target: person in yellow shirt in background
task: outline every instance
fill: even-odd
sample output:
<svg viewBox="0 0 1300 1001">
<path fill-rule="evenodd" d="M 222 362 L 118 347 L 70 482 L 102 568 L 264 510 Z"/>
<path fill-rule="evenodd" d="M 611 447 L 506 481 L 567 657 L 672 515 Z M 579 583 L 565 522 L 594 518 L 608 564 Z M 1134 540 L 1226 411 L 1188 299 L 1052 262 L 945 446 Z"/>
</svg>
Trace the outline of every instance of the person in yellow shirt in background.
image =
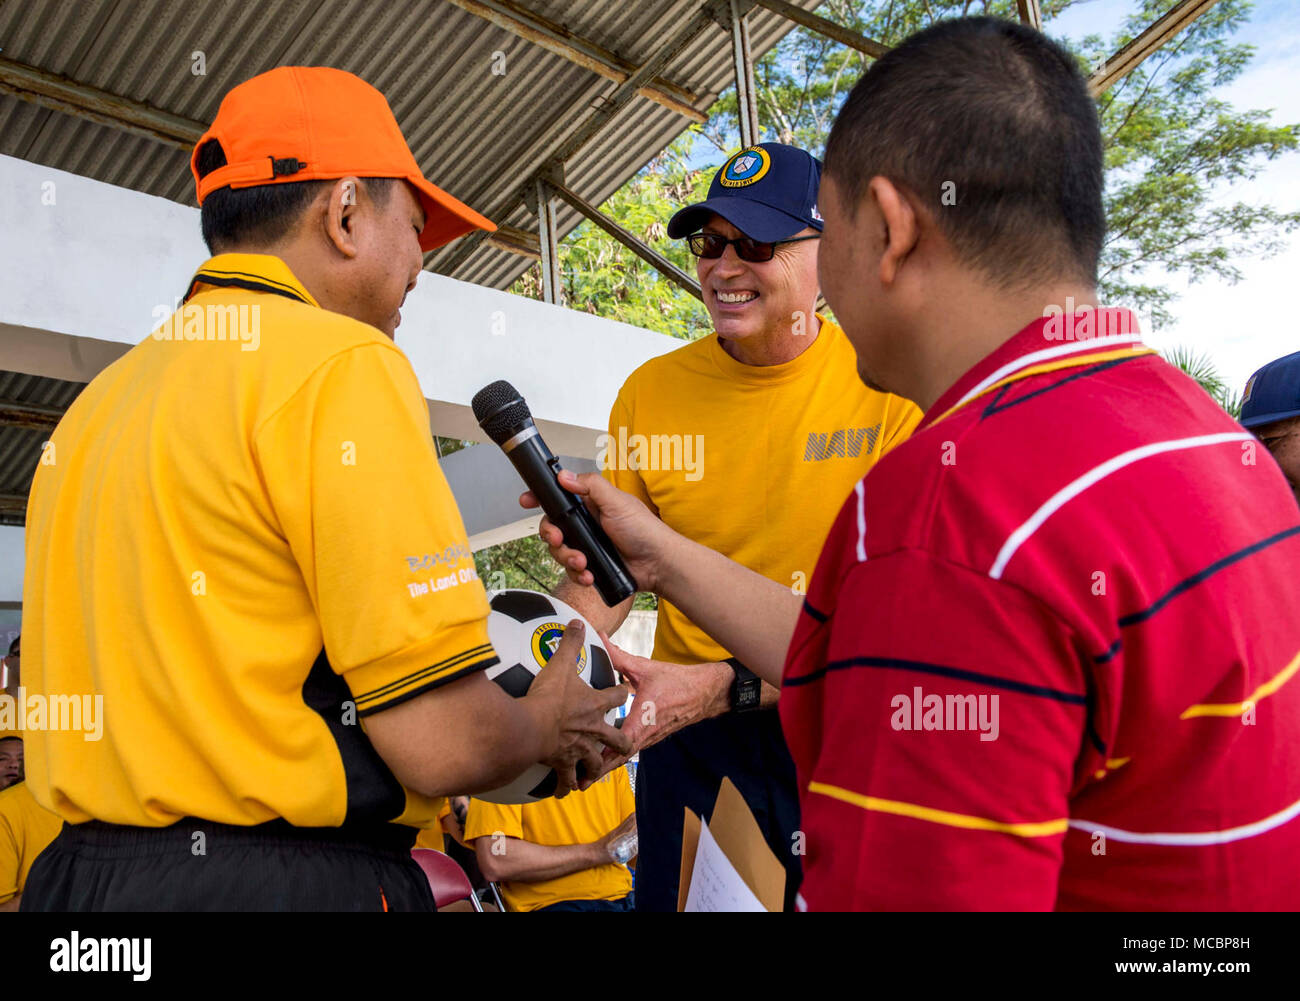
<svg viewBox="0 0 1300 1001">
<path fill-rule="evenodd" d="M 24 744 L 21 736 L 13 733 L 0 734 L 0 790 L 4 790 L 16 784 L 23 782 L 25 777 L 24 756 Z"/>
<path fill-rule="evenodd" d="M 62 819 L 36 802 L 24 780 L 22 749 L 23 739 L 14 733 L 0 734 L 0 757 L 4 767 L 0 774 L 0 834 L 0 912 L 17 911 L 30 869 L 36 858 L 57 835 L 62 825 Z M 12 767 L 16 752 L 17 771 Z"/>
<path fill-rule="evenodd" d="M 839 325 L 814 310 L 818 296 L 817 262 L 822 220 L 816 202 L 822 164 L 807 151 L 765 142 L 732 155 L 714 177 L 707 200 L 679 210 L 668 224 L 669 237 L 687 238 L 715 333 L 644 364 L 629 377 L 617 397 L 597 461 L 608 480 L 646 503 L 672 529 L 799 593 L 805 592 L 825 536 L 849 492 L 883 454 L 910 435 L 921 414 L 908 400 L 865 387 L 857 377 L 856 353 Z M 786 906 L 791 907 L 800 879 L 798 803 L 795 774 L 775 711 L 778 691 L 762 682 L 670 603 L 661 600 L 652 661 L 614 651 L 615 665 L 638 691 L 623 729 L 640 752 L 636 808 L 643 841 L 636 895 L 637 910 L 676 910 L 683 809 L 710 816 L 723 776 L 732 778 L 787 871 Z M 555 593 L 608 636 L 622 623 L 633 599 L 611 610 L 593 589 L 566 581 Z"/>
<path fill-rule="evenodd" d="M 471 798 L 465 825 L 465 841 L 474 847 L 480 868 L 487 879 L 499 883 L 504 902 L 510 911 L 632 911 L 634 902 L 632 878 L 625 864 L 637 853 L 635 803 L 627 769 L 621 767 L 606 774 L 586 790 L 572 793 L 564 799 L 548 799 L 524 805 L 498 805 Z"/>
<path fill-rule="evenodd" d="M 2 659 L 0 663 L 3 667 L 3 689 L 4 693 L 16 698 L 20 680 L 20 636 L 14 638 L 9 648 L 8 655 Z"/>
</svg>

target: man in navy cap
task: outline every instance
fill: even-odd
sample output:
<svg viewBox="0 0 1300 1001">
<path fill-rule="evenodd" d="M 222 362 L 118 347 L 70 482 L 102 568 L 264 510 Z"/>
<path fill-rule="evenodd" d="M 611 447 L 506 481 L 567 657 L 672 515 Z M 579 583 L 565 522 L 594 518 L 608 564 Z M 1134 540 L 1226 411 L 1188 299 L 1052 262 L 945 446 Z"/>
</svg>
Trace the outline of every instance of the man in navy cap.
<svg viewBox="0 0 1300 1001">
<path fill-rule="evenodd" d="M 1256 435 L 1277 461 L 1300 502 L 1300 351 L 1271 361 L 1253 374 L 1247 382 L 1243 395 L 1240 423 Z"/>
<path fill-rule="evenodd" d="M 680 209 L 668 223 L 669 236 L 687 239 L 715 333 L 642 365 L 623 384 L 596 459 L 609 480 L 646 502 L 671 528 L 803 594 L 825 535 L 846 495 L 881 455 L 908 436 L 920 417 L 916 407 L 902 398 L 865 388 L 857 377 L 855 351 L 838 325 L 814 310 L 818 298 L 817 251 L 823 223 L 816 203 L 822 163 L 796 147 L 767 142 L 738 151 L 718 170 L 705 201 Z M 640 848 L 636 895 L 638 910 L 676 910 L 684 807 L 708 818 L 725 775 L 737 785 L 787 873 L 787 906 L 798 888 L 802 843 L 795 776 L 775 708 L 779 691 L 761 681 L 672 604 L 660 600 L 652 661 L 615 651 L 616 666 L 634 685 L 638 695 L 623 728 L 640 754 L 636 785 Z M 623 623 L 633 600 L 608 609 L 594 590 L 566 581 L 556 593 L 607 634 Z"/>
</svg>

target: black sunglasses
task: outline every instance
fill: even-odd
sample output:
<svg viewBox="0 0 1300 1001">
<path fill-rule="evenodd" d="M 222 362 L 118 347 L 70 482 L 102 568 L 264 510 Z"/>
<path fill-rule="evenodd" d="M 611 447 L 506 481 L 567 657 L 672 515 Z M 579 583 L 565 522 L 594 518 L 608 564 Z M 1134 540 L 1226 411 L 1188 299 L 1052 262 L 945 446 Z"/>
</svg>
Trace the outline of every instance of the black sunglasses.
<svg viewBox="0 0 1300 1001">
<path fill-rule="evenodd" d="M 698 258 L 715 259 L 722 257 L 727 245 L 734 245 L 738 257 L 744 261 L 758 263 L 770 261 L 773 257 L 776 247 L 783 244 L 819 239 L 821 234 L 816 234 L 772 242 L 760 242 L 747 237 L 729 239 L 720 234 L 700 232 L 691 235 L 686 239 L 691 253 Z"/>
</svg>

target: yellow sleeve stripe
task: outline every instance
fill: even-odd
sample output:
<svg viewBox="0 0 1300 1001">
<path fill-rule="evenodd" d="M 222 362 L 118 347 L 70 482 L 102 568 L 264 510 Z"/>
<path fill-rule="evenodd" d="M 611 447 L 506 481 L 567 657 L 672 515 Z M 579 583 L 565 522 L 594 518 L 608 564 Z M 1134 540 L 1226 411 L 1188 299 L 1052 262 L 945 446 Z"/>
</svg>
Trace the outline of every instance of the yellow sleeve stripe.
<svg viewBox="0 0 1300 1001">
<path fill-rule="evenodd" d="M 1023 837 L 1041 837 L 1064 833 L 1068 825 L 1068 817 L 1048 821 L 1009 823 L 927 807 L 915 804 L 866 796 L 836 786 L 814 781 L 809 784 L 809 790 L 868 810 L 912 818 L 963 829 L 993 831 Z"/>
<path fill-rule="evenodd" d="M 1131 760 L 1131 756 L 1121 758 L 1112 758 L 1105 761 L 1103 768 L 1097 769 L 1094 773 L 1094 778 L 1099 780 L 1105 777 L 1110 770 L 1115 770 L 1121 768 Z"/>
<path fill-rule="evenodd" d="M 1049 373 L 1067 368 L 1078 367 L 1124 358 L 1156 353 L 1155 349 L 1143 347 L 1126 347 L 1105 351 L 1098 351 L 1082 355 L 1077 355 L 1023 368 L 985 387 L 975 394 L 961 400 L 933 421 L 930 426 L 938 423 L 976 399 L 986 395 L 1006 385 L 1037 375 Z"/>
<path fill-rule="evenodd" d="M 486 668 L 498 661 L 491 644 L 481 644 L 381 687 L 356 696 L 354 701 L 359 713 L 372 712 L 380 708 L 411 694 L 412 689 L 418 687 L 429 687 L 475 669 Z"/>
<path fill-rule="evenodd" d="M 1261 700 L 1275 693 L 1300 670 L 1300 654 L 1297 655 L 1287 667 L 1269 681 L 1261 685 L 1242 702 L 1225 704 L 1199 704 L 1191 706 L 1180 715 L 1180 719 L 1184 720 L 1195 717 L 1209 716 L 1228 717 L 1237 717 Z"/>
</svg>

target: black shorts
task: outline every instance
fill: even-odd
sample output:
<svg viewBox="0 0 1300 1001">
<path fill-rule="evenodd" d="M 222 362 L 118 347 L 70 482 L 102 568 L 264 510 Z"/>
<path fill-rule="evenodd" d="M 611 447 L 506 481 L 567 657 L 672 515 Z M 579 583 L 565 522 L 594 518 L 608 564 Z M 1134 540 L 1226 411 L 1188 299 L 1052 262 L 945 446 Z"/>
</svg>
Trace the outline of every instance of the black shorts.
<svg viewBox="0 0 1300 1001">
<path fill-rule="evenodd" d="M 426 877 L 409 854 L 418 831 L 390 824 L 363 828 L 296 828 L 281 820 L 245 828 L 186 817 L 166 828 L 127 827 L 95 821 L 65 827 L 33 863 L 20 902 L 21 911 L 435 911 L 436 907 Z"/>
</svg>

